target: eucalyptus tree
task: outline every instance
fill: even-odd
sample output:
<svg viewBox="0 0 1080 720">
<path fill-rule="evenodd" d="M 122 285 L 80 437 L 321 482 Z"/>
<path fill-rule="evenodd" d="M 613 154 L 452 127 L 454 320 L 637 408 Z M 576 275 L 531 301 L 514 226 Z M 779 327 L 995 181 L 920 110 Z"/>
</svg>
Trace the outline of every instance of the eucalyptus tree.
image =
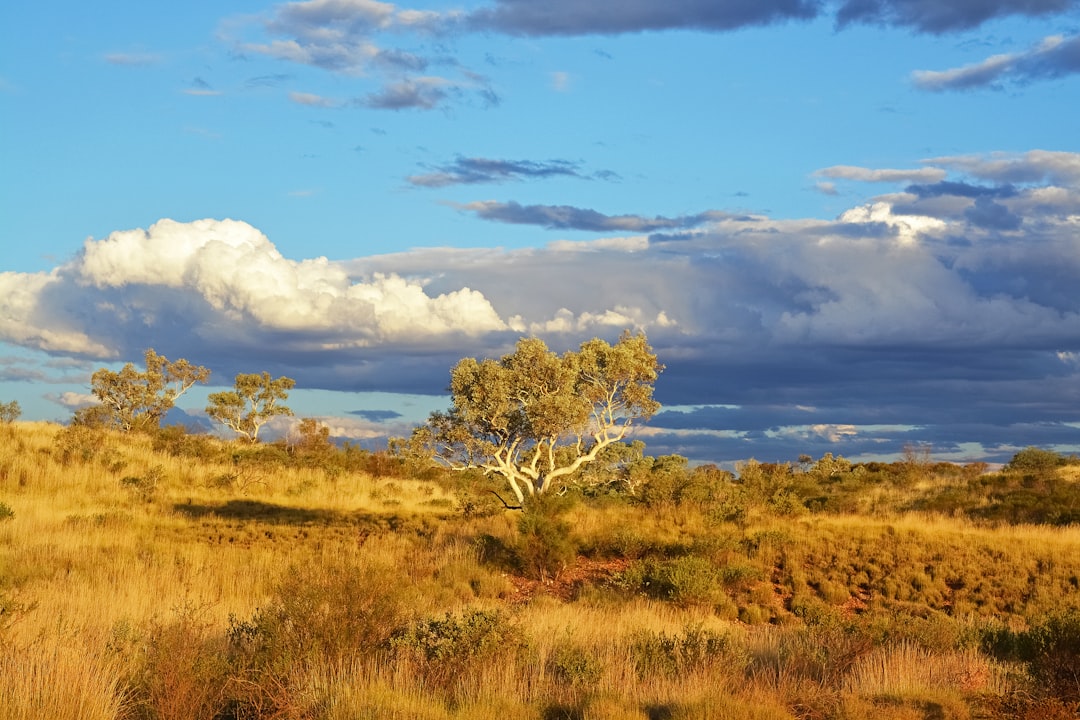
<svg viewBox="0 0 1080 720">
<path fill-rule="evenodd" d="M 76 421 L 115 427 L 123 431 L 156 428 L 177 399 L 197 383 L 206 383 L 211 375 L 207 368 L 195 365 L 184 359 L 170 361 L 150 348 L 145 351 L 145 371 L 138 371 L 132 363 L 126 363 L 119 372 L 101 368 L 91 376 L 91 391 L 100 403 L 76 413 Z"/>
<path fill-rule="evenodd" d="M 242 436 L 252 443 L 257 442 L 259 432 L 274 416 L 293 416 L 292 410 L 279 402 L 287 399 L 288 393 L 295 385 L 295 380 L 284 376 L 272 380 L 269 373 L 265 371 L 260 374 L 239 374 L 235 376 L 234 390 L 209 394 L 206 410 L 209 417 Z"/>
<path fill-rule="evenodd" d="M 577 350 L 557 355 L 539 338 L 521 338 L 513 352 L 498 359 L 463 358 L 451 371 L 451 410 L 433 413 L 425 426 L 415 429 L 413 440 L 427 445 L 438 459 L 455 469 L 475 468 L 503 478 L 521 506 L 529 499 L 565 486 L 609 447 L 624 440 L 634 426 L 650 418 L 661 407 L 653 398 L 654 383 L 662 369 L 644 334 L 624 333 L 614 345 L 600 339 L 588 340 Z"/>
</svg>

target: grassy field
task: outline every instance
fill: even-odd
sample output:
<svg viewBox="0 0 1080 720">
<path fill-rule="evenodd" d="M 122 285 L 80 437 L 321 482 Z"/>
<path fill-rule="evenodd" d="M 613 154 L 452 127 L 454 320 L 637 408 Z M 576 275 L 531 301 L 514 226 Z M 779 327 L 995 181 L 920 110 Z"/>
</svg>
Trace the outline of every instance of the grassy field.
<svg viewBox="0 0 1080 720">
<path fill-rule="evenodd" d="M 1080 583 L 1079 468 L 1074 465 L 997 473 L 926 463 L 857 468 L 829 456 L 804 468 L 749 465 L 736 481 L 720 471 L 676 472 L 659 462 L 634 481 L 635 497 L 615 492 L 565 497 L 527 514 L 493 506 L 481 480 L 416 471 L 383 456 L 321 448 L 243 447 L 171 432 L 129 436 L 35 422 L 0 426 L 0 720 L 373 719 L 663 719 L 882 718 L 889 720 L 1076 717 L 1080 707 Z"/>
</svg>

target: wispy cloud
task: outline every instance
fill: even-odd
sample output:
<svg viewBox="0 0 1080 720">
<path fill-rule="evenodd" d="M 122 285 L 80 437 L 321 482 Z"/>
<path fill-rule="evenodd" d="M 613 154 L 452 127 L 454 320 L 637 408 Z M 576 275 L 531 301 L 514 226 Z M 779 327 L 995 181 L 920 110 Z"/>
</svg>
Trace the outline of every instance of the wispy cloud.
<svg viewBox="0 0 1080 720">
<path fill-rule="evenodd" d="M 812 20 L 834 13 L 838 28 L 854 24 L 876 24 L 938 34 L 971 29 L 996 18 L 1009 16 L 1044 17 L 1076 9 L 1080 0 L 996 0 L 992 2 L 947 3 L 934 0 L 844 0 L 837 6 L 814 0 L 768 0 L 724 2 L 713 0 L 633 0 L 613 8 L 611 3 L 556 0 L 541 3 L 518 0 L 495 0 L 470 11 L 415 10 L 373 0 L 300 0 L 279 4 L 259 18 L 227 21 L 228 32 L 222 31 L 240 55 L 259 54 L 379 84 L 358 102 L 366 108 L 394 110 L 429 110 L 472 95 L 486 106 L 499 105 L 500 97 L 484 78 L 448 55 L 441 43 L 435 52 L 415 43 L 418 38 L 446 38 L 462 33 L 492 33 L 528 37 L 613 35 L 678 30 L 725 32 L 742 28 Z M 981 66 L 937 73 L 921 71 L 914 76 L 917 85 L 931 89 L 971 86 L 1006 73 L 1031 79 L 1076 72 L 1075 39 L 1048 39 L 1038 50 Z M 572 77 L 563 70 L 550 74 L 553 89 L 567 91 Z M 433 72 L 434 65 L 442 66 L 447 72 Z"/>
<path fill-rule="evenodd" d="M 340 101 L 317 94 L 293 91 L 289 93 L 289 100 L 294 103 L 311 107 L 332 108 L 340 106 Z"/>
<path fill-rule="evenodd" d="M 141 52 L 114 52 L 105 54 L 103 57 L 106 62 L 113 65 L 138 67 L 139 66 L 148 66 L 158 64 L 164 59 L 160 54 Z"/>
<path fill-rule="evenodd" d="M 608 215 L 589 209 L 570 206 L 524 205 L 514 202 L 479 201 L 462 205 L 461 209 L 473 213 L 481 219 L 514 224 L 536 225 L 551 229 L 569 229 L 599 232 L 632 232 L 647 233 L 689 229 L 725 217 L 725 213 L 713 211 L 673 218 L 661 217 L 647 217 L 639 215 Z"/>
<path fill-rule="evenodd" d="M 406 181 L 415 186 L 428 187 L 440 187 L 463 184 L 490 184 L 533 179 L 540 179 L 560 176 L 580 178 L 598 178 L 611 181 L 618 179 L 617 175 L 609 171 L 601 171 L 588 175 L 583 172 L 579 163 L 562 160 L 553 160 L 542 162 L 523 160 L 506 160 L 471 157 L 458 157 L 454 162 L 433 168 L 434 172 L 409 176 Z"/>
<path fill-rule="evenodd" d="M 434 77 L 423 77 L 403 80 L 385 85 L 382 89 L 366 96 L 358 101 L 360 105 L 374 109 L 399 110 L 411 109 L 432 110 L 440 105 L 450 92 L 451 84 L 442 78 Z"/>
<path fill-rule="evenodd" d="M 196 96 L 217 96 L 223 94 L 215 89 L 201 77 L 195 77 L 187 89 L 186 87 L 183 92 L 186 94 Z"/>
<path fill-rule="evenodd" d="M 939 2 L 935 0 L 844 0 L 836 12 L 837 24 L 842 26 L 852 23 L 862 23 L 911 28 L 921 32 L 939 34 L 966 30 L 977 27 L 989 21 L 1009 16 L 1038 17 L 1050 16 L 1076 9 L 1076 0 L 1001 0 L 965 2 Z"/>
<path fill-rule="evenodd" d="M 912 82 L 920 89 L 937 92 L 946 91 L 979 89 L 989 87 L 1000 87 L 1007 83 L 1022 85 L 1038 80 L 1050 79 L 1080 73 L 1080 34 L 1069 37 L 1057 35 L 1045 38 L 1040 44 L 1022 53 L 994 55 L 976 64 L 940 71 L 919 70 L 912 73 Z"/>
<path fill-rule="evenodd" d="M 936 182 L 941 180 L 947 175 L 943 169 L 930 167 L 913 169 L 873 169 L 854 166 L 838 165 L 821 169 L 814 172 L 814 176 L 874 183 Z"/>
</svg>

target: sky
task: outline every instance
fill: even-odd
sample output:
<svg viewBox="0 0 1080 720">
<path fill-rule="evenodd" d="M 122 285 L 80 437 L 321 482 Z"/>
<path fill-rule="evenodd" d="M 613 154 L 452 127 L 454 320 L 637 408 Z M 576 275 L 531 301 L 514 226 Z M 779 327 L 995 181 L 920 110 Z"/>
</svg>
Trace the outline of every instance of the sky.
<svg viewBox="0 0 1080 720">
<path fill-rule="evenodd" d="M 145 348 L 211 368 L 211 383 L 182 397 L 178 406 L 194 420 L 203 416 L 207 393 L 231 386 L 234 374 L 265 371 L 297 380 L 289 404 L 299 417 L 320 418 L 336 437 L 379 448 L 448 404 L 449 369 L 462 357 L 500 357 L 523 336 L 538 336 L 560 354 L 595 336 L 614 341 L 625 330 L 645 332 L 665 369 L 655 386 L 663 410 L 637 433 L 651 455 L 678 453 L 698 462 L 788 461 L 829 452 L 857 460 L 889 460 L 916 446 L 937 460 L 1003 462 L 1026 445 L 1080 453 L 1080 0 L 502 0 L 420 1 L 329 0 L 160 3 L 61 1 L 0 6 L 0 401 L 18 400 L 25 420 L 64 420 L 88 402 L 93 371 L 141 362 Z"/>
</svg>

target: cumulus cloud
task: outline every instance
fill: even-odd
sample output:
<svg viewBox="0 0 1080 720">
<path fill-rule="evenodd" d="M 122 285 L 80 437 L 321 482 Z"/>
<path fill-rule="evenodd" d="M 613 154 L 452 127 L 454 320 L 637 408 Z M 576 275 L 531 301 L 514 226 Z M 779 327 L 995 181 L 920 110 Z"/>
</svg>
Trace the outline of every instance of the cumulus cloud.
<svg viewBox="0 0 1080 720">
<path fill-rule="evenodd" d="M 589 177 L 581 171 L 580 164 L 564 160 L 552 160 L 545 162 L 522 160 L 515 161 L 472 157 L 458 157 L 454 162 L 433 168 L 433 172 L 408 176 L 407 181 L 414 186 L 427 187 L 441 187 L 463 184 L 490 184 L 531 179 L 541 179 L 559 176 L 582 178 Z M 610 180 L 614 175 L 608 171 L 602 171 L 592 176 Z"/>
<path fill-rule="evenodd" d="M 912 73 L 912 82 L 920 89 L 937 92 L 955 90 L 968 90 L 989 87 L 1000 87 L 1005 83 L 1025 84 L 1038 80 L 1051 79 L 1073 74 L 1080 73 L 1080 34 L 1069 37 L 1054 35 L 1046 38 L 1036 46 L 1022 53 L 998 54 L 971 65 L 940 71 L 918 70 Z"/>
</svg>

